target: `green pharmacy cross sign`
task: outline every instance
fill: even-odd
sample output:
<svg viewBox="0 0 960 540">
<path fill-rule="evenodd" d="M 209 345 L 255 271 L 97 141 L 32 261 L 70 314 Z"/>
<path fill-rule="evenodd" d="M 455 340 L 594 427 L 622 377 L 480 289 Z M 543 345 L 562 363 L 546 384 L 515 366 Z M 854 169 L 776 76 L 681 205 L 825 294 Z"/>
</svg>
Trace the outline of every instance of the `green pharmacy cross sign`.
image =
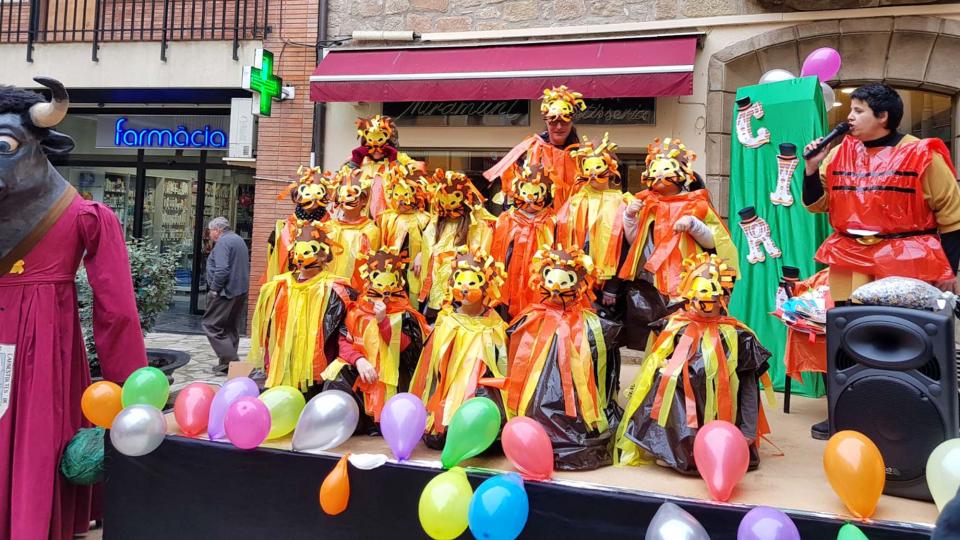
<svg viewBox="0 0 960 540">
<path fill-rule="evenodd" d="M 274 57 L 272 52 L 264 49 L 256 49 L 255 54 L 254 65 L 244 67 L 242 84 L 243 88 L 257 94 L 258 99 L 253 100 L 253 115 L 270 117 L 271 113 L 273 100 L 280 100 L 283 93 L 283 80 L 274 74 Z"/>
</svg>

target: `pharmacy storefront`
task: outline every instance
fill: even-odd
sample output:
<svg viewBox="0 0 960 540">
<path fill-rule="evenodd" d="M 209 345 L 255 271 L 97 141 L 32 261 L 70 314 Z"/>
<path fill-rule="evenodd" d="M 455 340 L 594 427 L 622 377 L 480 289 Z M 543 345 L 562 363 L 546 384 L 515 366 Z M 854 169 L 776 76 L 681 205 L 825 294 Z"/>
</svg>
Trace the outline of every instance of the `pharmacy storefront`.
<svg viewBox="0 0 960 540">
<path fill-rule="evenodd" d="M 230 166 L 223 160 L 229 148 L 230 109 L 204 108 L 121 110 L 74 108 L 58 129 L 72 136 L 78 145 L 71 154 L 51 159 L 58 170 L 85 198 L 102 202 L 115 211 L 123 226 L 127 238 L 143 238 L 168 251 L 178 251 L 177 286 L 172 311 L 184 314 L 198 314 L 205 308 L 203 273 L 208 249 L 206 225 L 212 217 L 227 216 L 238 234 L 250 243 L 253 222 L 254 192 L 253 170 Z"/>
</svg>

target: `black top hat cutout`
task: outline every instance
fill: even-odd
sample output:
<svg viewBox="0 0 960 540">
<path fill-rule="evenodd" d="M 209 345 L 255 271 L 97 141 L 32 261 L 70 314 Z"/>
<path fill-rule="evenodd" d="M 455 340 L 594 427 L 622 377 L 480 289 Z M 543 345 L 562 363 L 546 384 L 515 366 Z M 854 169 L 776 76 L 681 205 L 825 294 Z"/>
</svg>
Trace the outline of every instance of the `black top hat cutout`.
<svg viewBox="0 0 960 540">
<path fill-rule="evenodd" d="M 738 108 L 744 108 L 748 107 L 751 103 L 751 98 L 747 96 L 745 96 L 745 97 L 737 99 L 736 102 Z"/>
<path fill-rule="evenodd" d="M 757 216 L 755 209 L 756 208 L 751 206 L 741 209 L 738 213 L 742 221 L 749 221 L 755 219 Z"/>
<path fill-rule="evenodd" d="M 783 278 L 793 280 L 798 280 L 799 278 L 800 272 L 799 268 L 790 266 L 783 266 L 782 270 L 782 274 Z"/>
<path fill-rule="evenodd" d="M 783 143 L 779 145 L 780 157 L 789 158 L 795 158 L 797 149 L 796 145 L 789 143 Z"/>
</svg>

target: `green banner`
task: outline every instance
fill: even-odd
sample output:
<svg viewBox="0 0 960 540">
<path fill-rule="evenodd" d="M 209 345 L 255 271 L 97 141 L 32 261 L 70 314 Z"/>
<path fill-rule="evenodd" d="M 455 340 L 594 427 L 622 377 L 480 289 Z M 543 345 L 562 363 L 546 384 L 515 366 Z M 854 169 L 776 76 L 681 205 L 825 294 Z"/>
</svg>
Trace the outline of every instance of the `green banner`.
<svg viewBox="0 0 960 540">
<path fill-rule="evenodd" d="M 804 171 L 802 155 L 804 146 L 827 131 L 827 118 L 821 90 L 816 76 L 802 78 L 739 88 L 736 99 L 749 98 L 751 109 L 741 114 L 741 135 L 737 131 L 737 118 L 744 105 L 734 105 L 731 141 L 729 226 L 740 257 L 741 278 L 736 284 L 730 306 L 730 313 L 751 327 L 765 347 L 772 352 L 770 374 L 778 391 L 783 389 L 785 377 L 784 356 L 787 328 L 771 313 L 775 308 L 775 294 L 785 265 L 799 267 L 802 280 L 821 269 L 814 259 L 815 252 L 830 230 L 826 214 L 811 214 L 802 205 L 802 186 Z M 773 259 L 763 245 L 759 247 L 766 259 L 752 264 L 748 261 L 749 245 L 740 224 L 739 210 L 754 206 L 757 215 L 769 224 L 771 238 L 783 255 Z M 788 206 L 771 202 L 771 194 L 780 201 L 784 190 L 777 190 L 779 145 L 783 143 L 795 144 L 798 163 L 788 187 L 794 201 Z M 804 374 L 804 385 L 793 384 L 792 390 L 800 395 L 819 396 L 824 394 L 819 374 Z"/>
</svg>

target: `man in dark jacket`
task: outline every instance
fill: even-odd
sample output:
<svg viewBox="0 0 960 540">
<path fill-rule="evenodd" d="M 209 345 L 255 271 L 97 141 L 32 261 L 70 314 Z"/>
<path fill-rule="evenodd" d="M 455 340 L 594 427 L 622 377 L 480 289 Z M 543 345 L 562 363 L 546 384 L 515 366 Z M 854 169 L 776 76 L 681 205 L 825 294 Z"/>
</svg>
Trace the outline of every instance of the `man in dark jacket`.
<svg viewBox="0 0 960 540">
<path fill-rule="evenodd" d="M 239 336 L 241 332 L 249 285 L 249 252 L 244 240 L 232 231 L 228 220 L 222 216 L 211 220 L 208 226 L 210 237 L 215 244 L 207 260 L 206 280 L 208 288 L 206 312 L 203 317 L 202 324 L 206 335 L 220 363 L 212 370 L 216 373 L 226 373 L 230 362 L 238 360 Z"/>
</svg>

